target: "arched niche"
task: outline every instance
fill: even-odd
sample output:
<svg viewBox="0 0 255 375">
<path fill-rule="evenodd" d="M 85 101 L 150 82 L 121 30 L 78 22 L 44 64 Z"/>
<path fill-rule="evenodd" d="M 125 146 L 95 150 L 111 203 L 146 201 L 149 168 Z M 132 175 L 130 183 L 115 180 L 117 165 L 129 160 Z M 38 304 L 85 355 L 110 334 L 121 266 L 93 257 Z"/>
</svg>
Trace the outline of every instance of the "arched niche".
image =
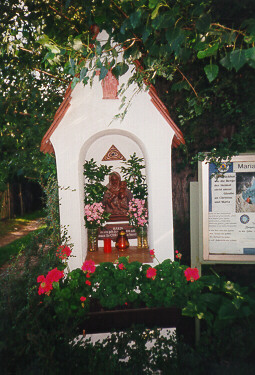
<svg viewBox="0 0 255 375">
<path fill-rule="evenodd" d="M 105 156 L 113 145 L 127 161 L 135 152 L 138 158 L 144 158 L 145 169 L 143 171 L 147 183 L 146 166 L 146 153 L 143 145 L 141 141 L 136 137 L 132 134 L 126 131 L 121 130 L 117 131 L 109 130 L 107 131 L 99 132 L 89 139 L 87 141 L 84 145 L 81 150 L 80 161 L 80 166 L 82 177 L 83 175 L 83 166 L 86 160 L 88 161 L 92 159 L 96 161 L 97 165 L 101 165 L 112 166 L 112 170 L 117 172 L 123 177 L 121 174 L 121 166 L 124 165 L 122 160 L 103 160 Z M 85 231 L 84 242 L 85 246 L 83 251 L 84 257 L 86 256 L 87 238 L 85 224 L 84 226 L 84 233 Z M 136 240 L 132 239 L 131 238 L 130 243 L 134 247 L 136 244 Z M 84 206 L 84 194 L 82 202 L 81 200 L 82 210 Z M 103 246 L 103 241 L 99 241 L 99 246 Z M 83 176 L 83 190 L 85 180 Z M 105 186 L 108 182 L 108 177 L 105 182 Z"/>
</svg>

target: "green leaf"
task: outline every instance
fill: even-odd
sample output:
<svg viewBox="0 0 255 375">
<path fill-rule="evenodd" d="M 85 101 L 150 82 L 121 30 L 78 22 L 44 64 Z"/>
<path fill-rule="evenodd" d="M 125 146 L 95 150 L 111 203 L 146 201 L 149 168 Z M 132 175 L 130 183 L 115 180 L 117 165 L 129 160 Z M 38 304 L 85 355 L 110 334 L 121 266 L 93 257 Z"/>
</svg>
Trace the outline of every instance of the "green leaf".
<svg viewBox="0 0 255 375">
<path fill-rule="evenodd" d="M 209 82 L 211 82 L 217 77 L 219 70 L 219 69 L 218 65 L 214 64 L 208 64 L 210 65 L 206 65 L 204 68 L 205 74 L 206 72 L 207 80 L 208 78 Z"/>
<path fill-rule="evenodd" d="M 102 65 L 103 67 L 101 60 L 98 58 L 96 62 L 96 67 L 101 69 Z"/>
<path fill-rule="evenodd" d="M 102 47 L 99 43 L 96 45 L 96 49 L 95 49 L 97 54 L 100 55 L 101 55 L 102 51 Z"/>
<path fill-rule="evenodd" d="M 159 1 L 160 0 L 149 0 L 149 8 L 152 9 L 153 9 L 158 5 Z"/>
<path fill-rule="evenodd" d="M 208 48 L 203 51 L 199 51 L 197 55 L 198 58 L 201 59 L 214 55 L 217 51 L 219 47 L 219 43 L 215 43 L 213 46 Z"/>
<path fill-rule="evenodd" d="M 249 60 L 248 63 L 249 66 L 255 69 L 255 61 L 253 60 Z"/>
<path fill-rule="evenodd" d="M 177 53 L 179 52 L 185 39 L 185 33 L 182 29 L 178 28 L 174 28 L 176 29 L 168 29 L 166 33 L 166 38 L 172 50 L 173 50 Z"/>
<path fill-rule="evenodd" d="M 73 90 L 78 82 L 79 82 L 79 78 L 78 77 L 74 77 L 71 84 L 71 89 Z"/>
<path fill-rule="evenodd" d="M 220 60 L 220 64 L 227 69 L 230 70 L 233 68 L 232 64 L 230 60 L 230 53 L 227 53 L 225 56 L 225 57 Z"/>
<path fill-rule="evenodd" d="M 80 72 L 80 81 L 82 81 L 86 75 L 88 71 L 89 70 L 85 67 L 83 67 Z"/>
<path fill-rule="evenodd" d="M 199 32 L 205 32 L 209 29 L 211 22 L 211 18 L 210 14 L 202 14 L 198 19 L 196 23 L 196 27 Z"/>
<path fill-rule="evenodd" d="M 108 69 L 104 66 L 102 66 L 101 70 L 100 68 L 100 73 L 99 80 L 101 80 L 105 78 L 108 72 Z"/>
<path fill-rule="evenodd" d="M 152 29 L 147 27 L 145 28 L 144 29 L 142 33 L 142 38 L 144 43 L 145 43 L 150 35 L 152 30 L 150 30 Z"/>
<path fill-rule="evenodd" d="M 184 89 L 188 90 L 189 88 L 189 87 L 188 83 L 184 80 L 173 84 L 171 88 L 172 91 L 182 91 L 180 90 Z"/>
<path fill-rule="evenodd" d="M 240 50 L 235 50 L 230 53 L 230 60 L 232 64 L 236 71 L 239 71 L 240 69 L 247 61 L 245 54 L 245 50 L 239 49 Z"/>
<path fill-rule="evenodd" d="M 246 59 L 250 59 L 255 61 L 255 47 L 251 48 L 250 48 L 246 50 L 245 51 L 245 55 Z"/>
<path fill-rule="evenodd" d="M 38 38 L 38 43 L 43 44 L 41 45 L 46 45 L 44 44 L 49 43 L 49 38 L 46 34 L 42 34 L 44 35 L 40 36 L 39 40 Z"/>
<path fill-rule="evenodd" d="M 159 2 L 156 7 L 152 13 L 151 15 L 151 19 L 155 19 L 157 17 L 159 9 L 161 6 L 161 5 Z"/>
<path fill-rule="evenodd" d="M 224 320 L 232 319 L 237 317 L 238 315 L 238 311 L 232 302 L 227 300 L 224 300 L 223 303 L 219 309 L 218 313 L 219 319 Z"/>
<path fill-rule="evenodd" d="M 69 66 L 70 64 L 69 75 L 70 73 L 73 77 L 75 74 L 75 63 L 73 59 L 71 58 L 70 57 Z"/>
<path fill-rule="evenodd" d="M 123 63 L 118 63 L 113 69 L 112 71 L 115 76 L 118 77 L 123 75 L 128 71 L 129 67 L 127 64 Z"/>
<path fill-rule="evenodd" d="M 74 39 L 73 45 L 73 49 L 77 51 L 79 51 L 82 47 L 83 46 L 82 42 L 79 38 L 75 38 L 77 39 Z"/>
<path fill-rule="evenodd" d="M 133 28 L 136 28 L 140 23 L 142 13 L 140 9 L 139 10 L 135 12 L 130 15 L 130 22 Z"/>
<path fill-rule="evenodd" d="M 60 49 L 55 45 L 46 43 L 45 45 L 51 52 L 55 54 L 60 53 Z"/>
</svg>

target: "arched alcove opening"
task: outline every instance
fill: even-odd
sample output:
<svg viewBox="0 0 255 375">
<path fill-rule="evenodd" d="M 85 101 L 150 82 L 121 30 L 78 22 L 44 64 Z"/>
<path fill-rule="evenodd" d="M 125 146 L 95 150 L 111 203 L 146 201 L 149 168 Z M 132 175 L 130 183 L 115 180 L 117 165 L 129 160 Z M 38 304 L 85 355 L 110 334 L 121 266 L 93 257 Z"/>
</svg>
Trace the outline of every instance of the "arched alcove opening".
<svg viewBox="0 0 255 375">
<path fill-rule="evenodd" d="M 147 184 L 146 161 L 146 151 L 142 141 L 132 134 L 126 131 L 120 130 L 107 130 L 98 133 L 89 138 L 82 148 L 80 154 L 80 174 L 83 175 L 83 166 L 85 161 L 89 161 L 92 159 L 96 162 L 98 166 L 101 165 L 112 166 L 112 172 L 117 172 L 123 181 L 123 176 L 121 172 L 121 168 L 124 164 L 124 161 L 130 159 L 130 156 L 135 153 L 138 158 L 143 158 L 145 167 L 143 171 Z M 115 219 L 115 229 L 118 225 L 124 224 L 128 224 L 128 219 L 120 218 L 119 221 Z M 133 234 L 129 240 L 131 246 L 137 246 L 137 241 Z M 84 224 L 84 230 L 85 236 L 83 236 L 86 244 L 84 255 L 86 256 L 87 244 L 87 231 Z M 99 237 L 99 246 L 103 247 L 103 239 Z M 83 210 L 84 208 L 84 194 L 81 203 Z M 108 175 L 105 180 L 104 185 L 108 184 Z M 110 218 L 108 224 L 108 226 L 112 221 Z M 83 176 L 83 184 L 85 180 Z"/>
</svg>

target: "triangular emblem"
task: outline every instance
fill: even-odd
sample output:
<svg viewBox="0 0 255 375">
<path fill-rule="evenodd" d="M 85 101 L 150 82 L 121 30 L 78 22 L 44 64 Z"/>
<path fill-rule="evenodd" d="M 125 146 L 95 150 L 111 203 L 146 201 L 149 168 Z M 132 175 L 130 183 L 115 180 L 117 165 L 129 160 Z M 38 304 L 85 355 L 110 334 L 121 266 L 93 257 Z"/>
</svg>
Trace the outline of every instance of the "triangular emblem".
<svg viewBox="0 0 255 375">
<path fill-rule="evenodd" d="M 127 160 L 113 144 L 103 158 L 102 161 L 119 160 Z"/>
</svg>

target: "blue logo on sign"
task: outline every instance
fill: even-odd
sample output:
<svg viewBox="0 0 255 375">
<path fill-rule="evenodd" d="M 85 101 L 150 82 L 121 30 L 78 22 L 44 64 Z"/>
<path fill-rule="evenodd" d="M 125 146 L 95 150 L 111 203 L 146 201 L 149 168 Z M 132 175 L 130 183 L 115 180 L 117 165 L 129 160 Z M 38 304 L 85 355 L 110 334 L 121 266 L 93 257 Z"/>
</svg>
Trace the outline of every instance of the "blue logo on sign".
<svg viewBox="0 0 255 375">
<path fill-rule="evenodd" d="M 248 223 L 250 219 L 248 215 L 245 214 L 240 217 L 240 222 L 244 224 L 247 224 Z"/>
</svg>

